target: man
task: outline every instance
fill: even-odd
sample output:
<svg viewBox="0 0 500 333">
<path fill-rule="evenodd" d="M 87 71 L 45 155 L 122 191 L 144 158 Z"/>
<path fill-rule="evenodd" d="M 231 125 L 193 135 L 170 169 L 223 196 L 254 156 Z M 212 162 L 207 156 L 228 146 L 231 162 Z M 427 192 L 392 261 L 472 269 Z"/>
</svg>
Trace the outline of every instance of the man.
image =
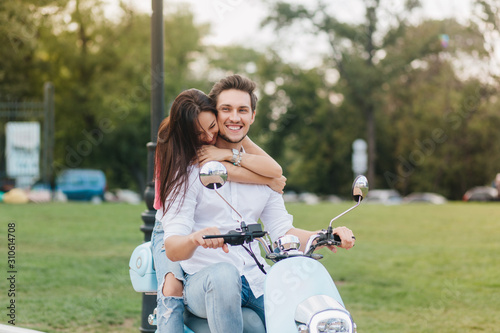
<svg viewBox="0 0 500 333">
<path fill-rule="evenodd" d="M 167 213 L 162 220 L 165 232 L 165 245 L 166 253 L 170 260 L 179 261 L 187 277 L 184 288 L 184 296 L 188 309 L 196 315 L 207 318 L 211 332 L 242 332 L 242 319 L 241 306 L 251 307 L 264 320 L 263 287 L 265 276 L 251 257 L 241 246 L 229 247 L 220 239 L 203 239 L 203 235 L 226 233 L 239 227 L 241 219 L 216 193 L 203 187 L 198 179 L 198 168 L 193 167 L 190 174 L 188 188 L 183 201 L 174 202 L 176 208 Z M 238 166 L 245 158 L 241 144 L 254 120 L 257 98 L 254 93 L 255 83 L 236 74 L 223 79 L 214 85 L 209 95 L 215 103 L 218 113 L 219 134 L 216 143 L 216 147 L 234 149 L 234 163 Z M 244 218 L 247 224 L 256 223 L 260 218 L 273 241 L 286 234 L 292 234 L 298 236 L 304 246 L 310 236 L 317 233 L 294 228 L 292 224 L 292 217 L 286 211 L 282 197 L 267 186 L 229 182 L 218 191 Z M 344 226 L 333 230 L 342 238 L 342 247 L 348 249 L 354 245 L 353 233 Z M 260 253 L 257 244 L 252 244 L 255 253 Z M 266 266 L 264 259 L 258 256 L 261 263 Z"/>
</svg>

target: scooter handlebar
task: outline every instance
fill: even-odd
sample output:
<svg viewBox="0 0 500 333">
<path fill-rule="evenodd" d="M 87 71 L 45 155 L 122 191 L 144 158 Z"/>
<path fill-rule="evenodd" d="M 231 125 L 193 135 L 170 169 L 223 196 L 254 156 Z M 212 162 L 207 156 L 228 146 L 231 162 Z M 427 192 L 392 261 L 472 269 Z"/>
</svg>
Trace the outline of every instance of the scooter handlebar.
<svg viewBox="0 0 500 333">
<path fill-rule="evenodd" d="M 316 242 L 313 246 L 311 239 L 310 240 L 309 246 L 306 246 L 306 255 L 312 255 L 313 253 L 316 249 L 317 248 L 321 246 L 339 246 L 341 245 L 341 241 L 340 237 L 336 234 L 332 234 L 332 232 L 330 228 L 328 229 L 330 230 L 322 230 L 324 231 L 318 233 L 313 240 L 316 240 Z"/>
<path fill-rule="evenodd" d="M 243 245 L 245 243 L 249 243 L 257 239 L 260 239 L 268 233 L 266 231 L 262 231 L 262 228 L 260 224 L 251 224 L 247 226 L 246 224 L 242 223 L 242 231 L 230 230 L 227 234 L 213 235 L 204 235 L 203 239 L 224 238 L 224 243 L 232 245 L 242 245 L 243 247 L 249 254 L 254 260 L 256 264 L 263 273 L 266 274 L 266 272 L 263 264 L 259 262 L 252 249 L 248 248 Z"/>
<path fill-rule="evenodd" d="M 231 230 L 227 234 L 215 235 L 204 235 L 202 239 L 224 238 L 224 243 L 232 245 L 241 245 L 245 243 L 248 243 L 254 240 L 254 239 L 263 237 L 268 233 L 264 231 L 239 231 Z"/>
<path fill-rule="evenodd" d="M 327 232 L 328 233 L 320 233 L 320 236 L 317 242 L 316 246 L 331 245 L 340 246 L 341 244 L 341 239 L 339 235 L 335 234 L 331 234 Z"/>
</svg>

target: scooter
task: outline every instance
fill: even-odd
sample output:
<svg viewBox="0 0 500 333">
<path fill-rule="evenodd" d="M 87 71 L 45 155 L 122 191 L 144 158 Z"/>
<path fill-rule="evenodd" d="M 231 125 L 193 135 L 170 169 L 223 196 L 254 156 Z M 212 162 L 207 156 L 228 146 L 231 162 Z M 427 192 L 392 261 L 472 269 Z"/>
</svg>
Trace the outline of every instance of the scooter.
<svg viewBox="0 0 500 333">
<path fill-rule="evenodd" d="M 273 246 L 269 242 L 267 233 L 260 224 L 246 224 L 241 220 L 240 228 L 221 235 L 208 235 L 204 238 L 223 238 L 226 244 L 244 246 L 266 276 L 264 291 L 264 301 L 266 317 L 266 332 L 271 333 L 318 333 L 323 332 L 334 333 L 339 332 L 356 333 L 356 326 L 350 314 L 346 309 L 341 297 L 329 273 L 318 261 L 323 256 L 313 252 L 321 246 L 341 245 L 340 238 L 333 233 L 332 222 L 359 206 L 361 202 L 368 192 L 368 182 L 365 176 L 357 176 L 352 187 L 352 195 L 356 204 L 331 220 L 328 228 L 310 237 L 303 252 L 299 251 L 300 242 L 297 236 L 286 235 L 278 239 Z M 135 290 L 141 292 L 156 292 L 156 278 L 152 258 L 151 247 L 145 243 L 135 249 L 129 264 L 131 280 Z M 204 186 L 215 191 L 232 209 L 236 211 L 217 191 L 227 181 L 227 171 L 220 162 L 208 162 L 200 169 L 200 180 Z M 266 253 L 266 258 L 275 263 L 267 273 L 254 255 L 245 245 L 258 240 Z M 153 314 L 150 318 L 150 324 L 154 323 L 155 318 Z M 186 326 L 184 332 L 193 332 Z"/>
</svg>

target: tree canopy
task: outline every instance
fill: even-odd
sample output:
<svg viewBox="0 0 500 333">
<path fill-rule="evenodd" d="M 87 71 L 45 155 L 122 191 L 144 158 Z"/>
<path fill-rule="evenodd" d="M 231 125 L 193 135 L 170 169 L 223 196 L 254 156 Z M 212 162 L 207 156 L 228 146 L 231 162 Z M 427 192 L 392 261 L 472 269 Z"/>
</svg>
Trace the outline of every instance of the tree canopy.
<svg viewBox="0 0 500 333">
<path fill-rule="evenodd" d="M 309 68 L 285 61 L 272 46 L 264 52 L 236 45 L 222 47 L 205 44 L 203 37 L 211 30 L 209 25 L 195 23 L 193 11 L 181 4 L 165 16 L 165 73 L 156 73 L 150 64 L 150 17 L 122 4 L 118 19 L 105 16 L 103 1 L 85 0 L 18 1 L 0 3 L 0 52 L 0 101 L 41 99 L 43 82 L 53 81 L 56 92 L 56 171 L 69 167 L 93 167 L 105 170 L 111 187 L 130 187 L 142 192 L 146 179 L 146 144 L 149 140 L 151 74 L 165 79 L 165 104 L 167 108 L 180 91 L 193 87 L 208 91 L 213 83 L 223 76 L 234 73 L 246 75 L 257 82 L 259 99 L 256 120 L 249 135 L 281 163 L 288 180 L 286 189 L 324 194 L 347 193 L 353 176 L 351 163 L 352 143 L 358 138 L 366 139 L 369 147 L 369 176 L 373 187 L 394 188 L 405 194 L 416 191 L 434 191 L 456 200 L 471 186 L 489 184 L 500 167 L 499 78 L 492 72 L 478 75 L 474 68 L 488 67 L 496 53 L 494 39 L 499 37 L 498 6 L 494 1 L 476 1 L 477 15 L 468 22 L 460 22 L 454 19 L 433 20 L 414 17 L 419 1 L 407 1 L 400 11 L 390 10 L 383 0 L 363 1 L 365 16 L 358 22 L 343 21 L 324 1 L 312 2 L 307 6 L 274 0 L 264 24 L 284 34 L 298 24 L 304 33 L 327 42 L 329 47 L 322 64 Z"/>
<path fill-rule="evenodd" d="M 498 169 L 500 151 L 498 145 L 499 135 L 492 124 L 498 124 L 499 116 L 494 116 L 499 83 L 468 75 L 467 70 L 459 67 L 464 59 L 477 66 L 488 61 L 492 54 L 485 49 L 484 31 L 472 21 L 462 24 L 453 19 L 415 21 L 410 14 L 419 5 L 418 1 L 406 1 L 404 10 L 393 17 L 392 23 L 381 22 L 380 15 L 388 10 L 383 1 L 363 1 L 365 8 L 365 20 L 361 23 L 343 22 L 328 11 L 329 7 L 324 1 L 317 1 L 315 7 L 278 1 L 263 24 L 272 25 L 279 30 L 287 29 L 295 24 L 308 27 L 312 36 L 325 35 L 330 43 L 330 49 L 320 70 L 334 70 L 340 79 L 334 84 L 329 86 L 325 79 L 317 86 L 316 97 L 330 96 L 328 121 L 321 120 L 321 129 L 313 131 L 320 142 L 314 146 L 316 161 L 309 157 L 300 168 L 304 170 L 309 163 L 316 165 L 315 174 L 325 181 L 324 170 L 343 170 L 337 161 L 327 158 L 333 156 L 341 159 L 341 164 L 349 164 L 351 151 L 348 143 L 360 136 L 368 141 L 368 172 L 372 186 L 396 188 L 405 194 L 415 191 L 436 191 L 456 200 L 470 187 L 491 182 Z M 324 132 L 336 133 L 335 139 L 327 144 L 330 154 L 320 157 L 322 144 L 327 142 Z M 488 153 L 476 130 L 486 134 L 494 154 Z M 325 112 L 317 105 L 315 99 L 308 96 L 308 105 L 319 115 Z M 289 120 L 297 103 L 292 103 L 290 109 L 283 113 L 284 121 Z M 297 123 L 310 124 L 311 114 L 294 119 Z M 298 94 L 305 97 L 312 86 L 309 81 Z M 344 155 L 338 156 L 335 152 L 339 145 L 344 146 Z M 280 132 L 276 134 L 286 142 L 287 136 Z M 297 96 L 297 91 L 290 90 L 289 96 Z M 298 139 L 312 141 L 307 135 Z M 300 132 L 293 131 L 292 138 Z M 303 159 L 308 154 L 300 154 Z"/>
</svg>

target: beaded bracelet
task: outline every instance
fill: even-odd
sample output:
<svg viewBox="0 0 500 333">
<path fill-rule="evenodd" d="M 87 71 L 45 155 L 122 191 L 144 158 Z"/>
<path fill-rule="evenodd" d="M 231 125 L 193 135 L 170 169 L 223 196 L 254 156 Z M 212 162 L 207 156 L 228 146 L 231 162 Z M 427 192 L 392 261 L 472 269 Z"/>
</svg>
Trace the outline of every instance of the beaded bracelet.
<svg viewBox="0 0 500 333">
<path fill-rule="evenodd" d="M 238 157 L 237 161 L 233 163 L 236 166 L 241 166 L 240 164 L 242 159 L 243 153 L 244 152 L 240 152 L 238 156 Z"/>
</svg>

